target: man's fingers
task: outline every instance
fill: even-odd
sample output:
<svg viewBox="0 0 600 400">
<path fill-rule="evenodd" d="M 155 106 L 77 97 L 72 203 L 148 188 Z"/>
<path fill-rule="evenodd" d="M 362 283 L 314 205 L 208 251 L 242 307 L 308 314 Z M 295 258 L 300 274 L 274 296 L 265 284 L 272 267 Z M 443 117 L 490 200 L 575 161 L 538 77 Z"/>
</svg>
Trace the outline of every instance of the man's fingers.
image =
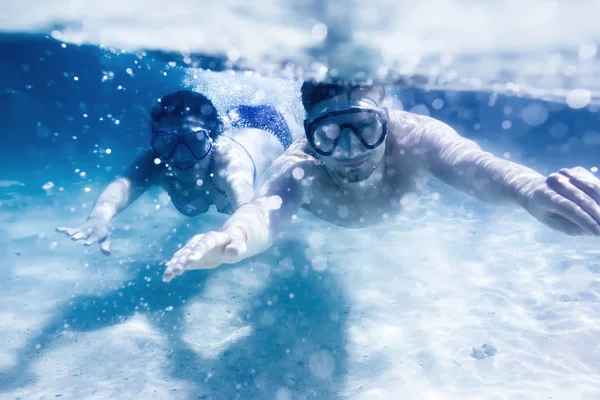
<svg viewBox="0 0 600 400">
<path fill-rule="evenodd" d="M 191 253 L 194 248 L 201 240 L 205 235 L 204 234 L 200 234 L 193 237 L 189 240 L 188 240 L 186 244 L 174 254 L 173 259 L 181 257 L 186 257 Z"/>
<path fill-rule="evenodd" d="M 591 234 L 600 235 L 600 205 L 578 187 L 571 183 L 570 179 L 562 174 L 552 174 L 547 180 L 547 185 L 563 198 L 555 196 L 548 198 L 548 201 L 565 209 L 568 214 L 559 213 L 579 225 Z M 574 221 L 572 217 L 576 218 Z"/>
<path fill-rule="evenodd" d="M 176 262 L 169 262 L 163 274 L 163 281 L 166 282 L 170 282 L 176 275 L 180 275 L 183 273 L 184 269 L 182 265 Z"/>
<path fill-rule="evenodd" d="M 102 253 L 106 255 L 110 255 L 111 253 L 110 247 L 111 243 L 111 241 L 110 237 L 107 236 L 105 239 L 100 242 L 100 249 Z"/>
<path fill-rule="evenodd" d="M 189 255 L 188 258 L 189 261 L 199 261 L 205 253 L 200 249 L 192 251 Z"/>
<path fill-rule="evenodd" d="M 188 243 L 174 255 L 172 259 L 166 264 L 166 268 L 163 274 L 163 281 L 168 282 L 172 280 L 175 276 L 183 274 L 187 269 L 211 269 L 216 267 L 223 263 L 224 254 L 240 254 L 246 251 L 246 245 L 245 240 L 234 238 L 228 233 L 220 232 L 211 232 L 203 235 L 198 235 L 188 241 Z"/>
<path fill-rule="evenodd" d="M 178 262 L 184 264 L 188 263 L 190 261 L 196 261 L 200 260 L 205 253 L 210 250 L 206 243 L 201 242 L 196 244 L 191 244 L 186 245 L 181 253 L 177 254 L 174 258 Z"/>
<path fill-rule="evenodd" d="M 239 239 L 232 240 L 229 244 L 226 245 L 224 249 L 224 253 L 228 256 L 234 257 L 238 257 L 239 256 L 247 251 L 247 244 L 245 240 L 241 238 L 237 238 Z"/>
<path fill-rule="evenodd" d="M 572 182 L 570 178 L 562 174 L 553 174 L 547 179 L 548 186 L 558 193 L 578 206 L 595 220 L 598 227 L 598 231 L 600 234 L 600 205 L 583 190 L 574 184 Z M 581 187 L 586 187 L 583 183 Z"/>
<path fill-rule="evenodd" d="M 203 238 L 192 248 L 187 261 L 193 261 L 191 262 L 199 261 L 203 257 L 209 253 L 216 250 L 221 252 L 223 248 L 230 243 L 231 239 L 229 235 L 218 232 L 211 232 L 203 236 Z"/>
<path fill-rule="evenodd" d="M 247 250 L 247 235 L 245 231 L 240 227 L 232 226 L 222 230 L 230 239 L 229 243 L 226 243 L 224 249 L 224 254 L 231 257 L 237 257 L 246 252 Z"/>
<path fill-rule="evenodd" d="M 214 250 L 216 246 L 216 241 L 209 241 L 203 242 L 198 244 L 190 250 L 190 252 L 185 259 L 184 264 L 186 265 L 190 262 L 194 262 L 198 261 L 208 253 Z"/>
<path fill-rule="evenodd" d="M 171 269 L 172 268 L 167 267 L 164 272 L 163 275 L 163 281 L 165 282 L 169 282 L 173 279 L 174 275 Z"/>
<path fill-rule="evenodd" d="M 575 169 L 563 169 L 558 172 L 569 179 L 570 183 L 585 193 L 594 201 L 598 204 L 600 204 L 600 180 L 590 172 L 583 168 L 579 168 Z"/>
<path fill-rule="evenodd" d="M 553 229 L 564 233 L 570 236 L 580 236 L 584 234 L 584 231 L 577 225 L 573 223 L 567 219 L 559 215 L 555 214 L 550 214 L 546 220 L 546 224 Z"/>
<path fill-rule="evenodd" d="M 558 195 L 553 199 L 548 201 L 548 204 L 544 205 L 546 209 L 565 218 L 579 227 L 586 233 L 592 235 L 600 235 L 600 227 L 594 219 L 573 202 L 559 195 Z"/>
</svg>

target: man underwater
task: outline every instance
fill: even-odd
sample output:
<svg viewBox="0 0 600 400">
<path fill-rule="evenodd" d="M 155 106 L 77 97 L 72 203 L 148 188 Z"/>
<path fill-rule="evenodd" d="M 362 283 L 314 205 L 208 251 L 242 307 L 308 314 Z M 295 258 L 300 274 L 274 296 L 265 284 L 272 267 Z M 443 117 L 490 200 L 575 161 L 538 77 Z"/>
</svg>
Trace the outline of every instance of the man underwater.
<svg viewBox="0 0 600 400">
<path fill-rule="evenodd" d="M 495 157 L 439 120 L 403 111 L 383 108 L 384 88 L 374 85 L 351 84 L 343 82 L 323 83 L 305 82 L 302 87 L 302 100 L 306 113 L 305 138 L 297 141 L 271 165 L 265 176 L 266 180 L 253 201 L 240 207 L 227 221 L 219 231 L 194 236 L 167 264 L 163 277 L 166 282 L 187 270 L 214 268 L 222 264 L 233 264 L 267 250 L 278 233 L 302 207 L 323 220 L 349 228 L 359 228 L 379 222 L 385 215 L 401 211 L 401 199 L 408 193 L 417 191 L 417 178 L 430 174 L 451 186 L 487 203 L 520 206 L 545 225 L 570 235 L 600 235 L 600 180 L 583 168 L 563 169 L 546 177 L 527 167 Z"/>
</svg>

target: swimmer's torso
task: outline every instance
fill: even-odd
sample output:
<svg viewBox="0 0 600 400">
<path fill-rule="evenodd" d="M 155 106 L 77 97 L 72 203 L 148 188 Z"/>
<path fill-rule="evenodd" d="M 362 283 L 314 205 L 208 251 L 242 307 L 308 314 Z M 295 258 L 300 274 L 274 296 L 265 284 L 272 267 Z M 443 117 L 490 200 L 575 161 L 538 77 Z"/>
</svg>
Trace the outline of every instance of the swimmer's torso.
<svg viewBox="0 0 600 400">
<path fill-rule="evenodd" d="M 175 208 L 184 215 L 194 217 L 206 212 L 214 204 L 219 213 L 232 214 L 234 210 L 225 190 L 225 180 L 220 171 L 211 171 L 207 174 L 197 174 L 206 177 L 206 180 L 198 179 L 192 175 L 184 180 L 177 177 L 167 169 L 163 169 L 159 186 L 168 193 Z M 220 143 L 214 147 L 214 152 L 235 152 L 237 160 L 243 158 L 249 160 L 249 164 L 253 165 L 255 180 L 261 177 L 265 171 L 284 150 L 280 142 L 271 133 L 257 129 L 243 129 L 228 130 L 218 139 Z"/>
<path fill-rule="evenodd" d="M 348 190 L 337 185 L 322 165 L 315 167 L 314 180 L 306 186 L 304 203 L 303 207 L 320 218 L 341 226 L 352 228 L 358 228 L 370 225 L 378 222 L 397 212 L 401 209 L 401 200 L 405 194 L 416 191 L 416 180 L 402 172 L 391 173 L 384 168 L 378 168 L 371 179 L 355 184 L 355 188 Z"/>
<path fill-rule="evenodd" d="M 218 212 L 227 214 L 231 214 L 233 211 L 231 204 L 224 190 L 218 186 L 213 177 L 208 177 L 206 181 L 183 181 L 174 176 L 165 174 L 160 185 L 169 195 L 174 207 L 182 214 L 190 217 L 194 217 L 203 213 L 207 212 L 211 205 L 215 205 Z"/>
</svg>

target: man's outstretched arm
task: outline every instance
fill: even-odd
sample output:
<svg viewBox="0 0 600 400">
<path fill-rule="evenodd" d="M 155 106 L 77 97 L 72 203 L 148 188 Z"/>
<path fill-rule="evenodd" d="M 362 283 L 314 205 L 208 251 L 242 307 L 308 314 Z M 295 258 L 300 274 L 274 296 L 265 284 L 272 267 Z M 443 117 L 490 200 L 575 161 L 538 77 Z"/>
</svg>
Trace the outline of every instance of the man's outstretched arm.
<svg viewBox="0 0 600 400">
<path fill-rule="evenodd" d="M 219 140 L 217 149 L 214 160 L 214 170 L 217 175 L 216 179 L 220 179 L 223 184 L 228 199 L 232 206 L 234 211 L 238 209 L 241 205 L 246 204 L 253 200 L 254 196 L 254 185 L 255 165 L 249 155 L 240 144 L 223 135 Z"/>
<path fill-rule="evenodd" d="M 429 171 L 436 177 L 449 185 L 485 202 L 507 205 L 521 205 L 525 194 L 535 186 L 544 181 L 545 177 L 530 168 L 496 157 L 492 154 L 481 149 L 476 143 L 461 136 L 450 126 L 434 119 L 427 119 L 417 126 L 410 136 L 418 143 L 416 151 L 424 160 Z"/>
<path fill-rule="evenodd" d="M 510 161 L 495 157 L 491 153 L 483 151 L 476 143 L 460 136 L 455 130 L 440 121 L 428 119 L 415 128 L 410 137 L 418 143 L 417 151 L 423 158 L 429 171 L 435 176 L 448 184 L 485 202 L 507 205 L 519 205 L 543 223 L 554 229 L 573 235 L 600 235 L 600 180 L 590 172 L 582 168 L 563 169 L 546 177 L 527 167 Z"/>
<path fill-rule="evenodd" d="M 162 279 L 169 282 L 173 277 L 191 269 L 210 269 L 215 268 L 222 264 L 233 264 L 263 252 L 270 247 L 278 232 L 287 224 L 302 205 L 303 193 L 305 189 L 301 182 L 293 177 L 292 173 L 295 168 L 302 168 L 307 172 L 314 167 L 314 162 L 291 154 L 285 154 L 275 161 L 271 167 L 266 173 L 267 178 L 256 197 L 252 202 L 242 205 L 225 223 L 219 231 L 194 236 L 183 248 L 178 251 L 168 263 Z"/>
</svg>

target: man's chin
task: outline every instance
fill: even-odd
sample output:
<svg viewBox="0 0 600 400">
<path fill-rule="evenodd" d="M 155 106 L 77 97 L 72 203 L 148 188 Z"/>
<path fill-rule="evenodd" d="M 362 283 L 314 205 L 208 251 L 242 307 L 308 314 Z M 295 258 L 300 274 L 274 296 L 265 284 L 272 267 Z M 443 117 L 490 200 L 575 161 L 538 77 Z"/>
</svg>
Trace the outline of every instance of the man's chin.
<svg viewBox="0 0 600 400">
<path fill-rule="evenodd" d="M 349 183 L 358 183 L 367 179 L 371 176 L 374 171 L 372 168 L 367 168 L 363 167 L 355 169 L 346 168 L 346 167 L 337 168 L 335 172 L 341 179 Z"/>
</svg>

